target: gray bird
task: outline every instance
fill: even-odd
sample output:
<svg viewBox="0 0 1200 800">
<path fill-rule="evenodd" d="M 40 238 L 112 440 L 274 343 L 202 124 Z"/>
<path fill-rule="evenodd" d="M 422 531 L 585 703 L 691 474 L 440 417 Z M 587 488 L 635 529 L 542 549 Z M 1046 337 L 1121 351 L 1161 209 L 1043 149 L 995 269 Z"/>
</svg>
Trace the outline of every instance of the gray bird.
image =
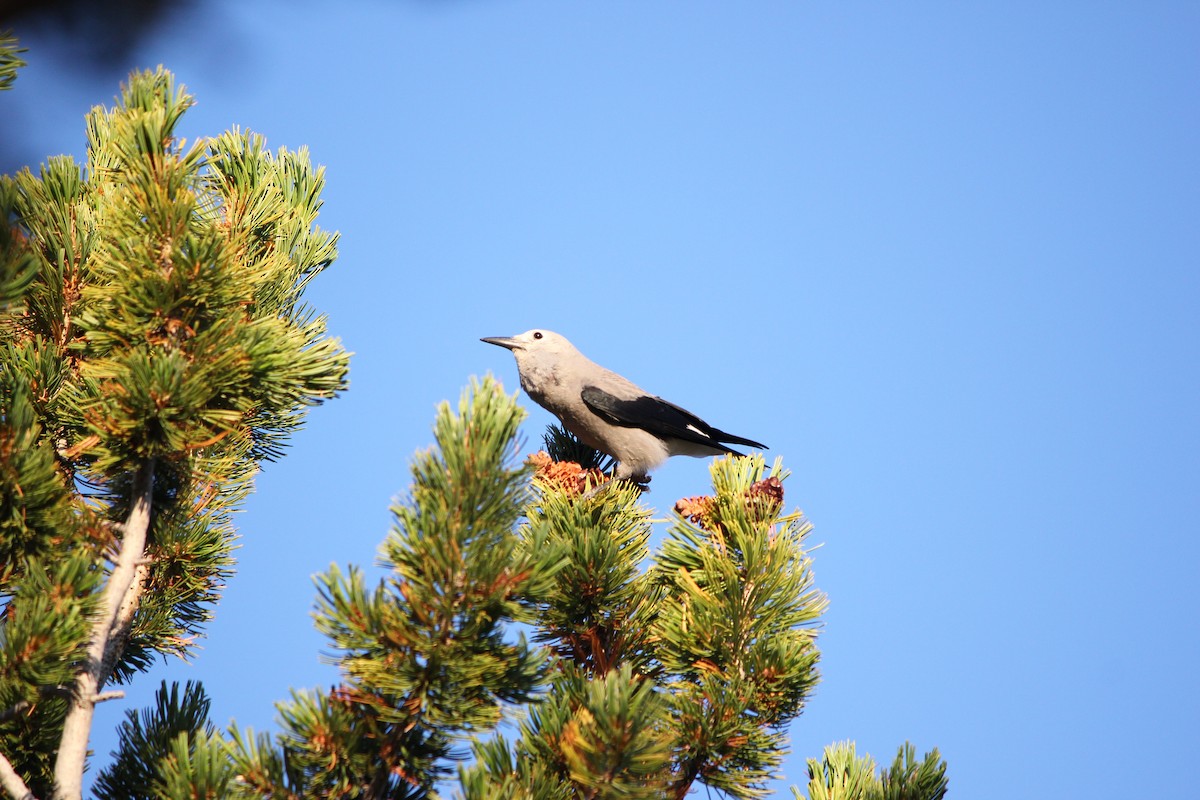
<svg viewBox="0 0 1200 800">
<path fill-rule="evenodd" d="M 587 445 L 609 455 L 620 462 L 613 477 L 643 479 L 670 456 L 685 455 L 700 457 L 724 454 L 743 455 L 724 444 L 731 443 L 766 449 L 765 445 L 718 430 L 686 410 L 650 394 L 623 377 L 590 361 L 562 335 L 546 330 L 532 330 L 516 336 L 482 338 L 481 341 L 509 349 L 515 356 L 522 388 L 533 400 L 556 416 L 566 428 Z"/>
</svg>

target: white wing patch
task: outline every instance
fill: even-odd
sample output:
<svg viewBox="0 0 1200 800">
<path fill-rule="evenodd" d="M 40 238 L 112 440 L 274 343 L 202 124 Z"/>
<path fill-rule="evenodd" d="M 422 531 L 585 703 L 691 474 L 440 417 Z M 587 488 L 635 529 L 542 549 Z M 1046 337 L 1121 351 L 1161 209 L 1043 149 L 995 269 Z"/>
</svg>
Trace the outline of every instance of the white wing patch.
<svg viewBox="0 0 1200 800">
<path fill-rule="evenodd" d="M 707 439 L 711 439 L 711 436 L 695 427 L 693 424 L 689 424 L 685 427 L 689 430 Z"/>
</svg>

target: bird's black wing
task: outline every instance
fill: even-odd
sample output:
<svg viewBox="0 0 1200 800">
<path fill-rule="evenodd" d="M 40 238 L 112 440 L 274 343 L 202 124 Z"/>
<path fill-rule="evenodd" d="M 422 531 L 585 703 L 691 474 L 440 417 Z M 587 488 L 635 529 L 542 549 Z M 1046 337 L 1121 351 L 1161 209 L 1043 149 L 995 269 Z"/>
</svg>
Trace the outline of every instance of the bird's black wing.
<svg viewBox="0 0 1200 800">
<path fill-rule="evenodd" d="M 581 398 L 590 410 L 610 423 L 626 427 L 637 427 L 664 439 L 678 439 L 737 453 L 723 444 L 727 442 L 765 449 L 763 444 L 724 432 L 711 426 L 687 410 L 654 396 L 646 395 L 630 400 L 620 399 L 596 386 L 586 386 L 581 393 Z"/>
</svg>

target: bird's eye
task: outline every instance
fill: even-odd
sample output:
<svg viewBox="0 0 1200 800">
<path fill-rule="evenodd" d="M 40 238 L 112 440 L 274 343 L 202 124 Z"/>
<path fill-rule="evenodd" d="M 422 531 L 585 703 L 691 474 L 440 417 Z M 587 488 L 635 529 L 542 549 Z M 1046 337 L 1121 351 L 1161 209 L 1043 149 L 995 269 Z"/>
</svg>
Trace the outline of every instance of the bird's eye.
<svg viewBox="0 0 1200 800">
<path fill-rule="evenodd" d="M 543 338 L 543 334 L 539 331 L 536 331 L 533 333 L 533 337 L 535 340 L 539 340 Z"/>
</svg>

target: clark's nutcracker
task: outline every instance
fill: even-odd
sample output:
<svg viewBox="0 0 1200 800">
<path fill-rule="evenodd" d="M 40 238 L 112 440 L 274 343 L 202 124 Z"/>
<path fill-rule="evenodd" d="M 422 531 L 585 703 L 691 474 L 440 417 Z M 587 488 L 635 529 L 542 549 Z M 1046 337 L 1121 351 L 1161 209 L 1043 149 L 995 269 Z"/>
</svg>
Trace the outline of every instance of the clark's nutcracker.
<svg viewBox="0 0 1200 800">
<path fill-rule="evenodd" d="M 619 462 L 614 477 L 644 479 L 650 471 L 673 455 L 707 456 L 723 454 L 743 455 L 727 446 L 726 442 L 764 449 L 766 445 L 716 429 L 689 412 L 645 391 L 623 377 L 590 361 L 562 335 L 546 330 L 532 330 L 513 337 L 489 337 L 481 341 L 509 349 L 515 356 L 522 388 L 533 400 L 556 416 L 566 428 L 586 444 L 609 455 Z"/>
</svg>

